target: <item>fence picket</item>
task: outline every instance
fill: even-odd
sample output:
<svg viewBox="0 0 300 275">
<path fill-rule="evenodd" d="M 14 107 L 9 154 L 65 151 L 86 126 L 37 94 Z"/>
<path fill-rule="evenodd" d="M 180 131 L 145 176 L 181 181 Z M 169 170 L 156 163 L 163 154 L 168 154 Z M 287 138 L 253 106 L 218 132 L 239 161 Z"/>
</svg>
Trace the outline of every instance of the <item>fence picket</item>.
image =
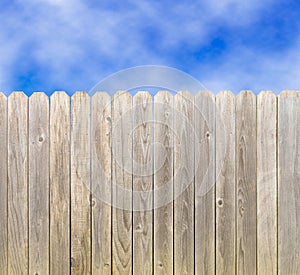
<svg viewBox="0 0 300 275">
<path fill-rule="evenodd" d="M 7 139 L 7 100 L 6 96 L 2 93 L 0 93 L 0 118 L 1 116 L 0 125 L 0 157 L 1 155 L 0 162 L 0 221 L 2 221 L 0 224 L 0 266 L 1 274 L 7 274 L 7 243 L 8 239 L 7 232 L 7 221 L 8 223 L 7 216 L 8 212 L 7 205 L 8 204 L 7 199 Z"/>
<path fill-rule="evenodd" d="M 132 135 L 132 96 L 127 92 L 120 91 L 113 96 L 112 105 L 112 185 L 113 199 L 112 204 L 113 208 L 112 219 L 112 236 L 113 240 L 112 253 L 112 262 L 113 260 L 112 271 L 113 274 L 132 274 Z"/>
<path fill-rule="evenodd" d="M 69 274 L 70 272 L 70 216 L 70 132 L 70 127 L 71 123 L 70 118 L 70 97 L 64 92 L 55 92 L 50 98 L 50 274 Z"/>
<path fill-rule="evenodd" d="M 257 222 L 257 266 L 258 274 L 277 274 L 277 200 L 276 157 L 276 123 L 277 109 L 276 96 L 271 92 L 262 92 L 257 97 L 257 213 L 258 217 Z"/>
<path fill-rule="evenodd" d="M 300 163 L 300 91 L 282 91 L 278 97 L 278 274 L 300 274 L 300 183 L 300 175 L 299 171 Z"/>
<path fill-rule="evenodd" d="M 215 97 L 210 91 L 201 91 L 195 97 L 195 272 L 198 274 L 215 274 Z"/>
<path fill-rule="evenodd" d="M 146 92 L 139 92 L 133 97 L 134 102 L 133 109 L 134 122 L 132 136 L 133 134 L 133 274 L 152 274 L 152 223 L 152 203 L 153 193 L 152 168 L 153 164 L 152 147 L 152 128 L 152 98 L 150 94 Z"/>
<path fill-rule="evenodd" d="M 236 98 L 236 216 L 236 222 L 237 238 L 236 242 L 237 264 L 237 268 L 236 272 L 239 274 L 256 274 L 256 213 L 257 209 L 256 204 L 256 171 L 257 167 L 256 162 L 256 96 L 250 91 L 242 91 Z"/>
<path fill-rule="evenodd" d="M 92 274 L 111 274 L 111 146 L 110 142 L 111 136 L 111 99 L 109 95 L 101 92 L 93 95 L 92 100 L 92 121 L 91 125 L 92 129 L 92 140 L 91 144 L 92 148 L 92 169 L 91 173 L 92 185 L 92 269 Z"/>
<path fill-rule="evenodd" d="M 176 94 L 174 101 L 174 274 L 194 274 L 194 186 L 194 116 L 194 98 L 189 92 L 181 92 Z"/>
<path fill-rule="evenodd" d="M 89 95 L 83 92 L 77 92 L 72 96 L 71 113 L 72 117 L 71 140 L 71 274 L 90 274 L 91 256 L 90 229 L 90 99 Z"/>
<path fill-rule="evenodd" d="M 28 99 L 26 95 L 21 92 L 13 92 L 8 98 L 8 274 L 28 274 Z"/>
<path fill-rule="evenodd" d="M 29 274 L 49 274 L 49 98 L 43 93 L 34 93 L 29 99 L 29 184 Z"/>
<path fill-rule="evenodd" d="M 221 92 L 216 97 L 216 274 L 235 274 L 235 98 L 233 94 L 229 92 Z"/>
<path fill-rule="evenodd" d="M 173 96 L 168 92 L 161 91 L 157 93 L 154 98 L 154 253 L 154 274 L 173 274 Z"/>
</svg>

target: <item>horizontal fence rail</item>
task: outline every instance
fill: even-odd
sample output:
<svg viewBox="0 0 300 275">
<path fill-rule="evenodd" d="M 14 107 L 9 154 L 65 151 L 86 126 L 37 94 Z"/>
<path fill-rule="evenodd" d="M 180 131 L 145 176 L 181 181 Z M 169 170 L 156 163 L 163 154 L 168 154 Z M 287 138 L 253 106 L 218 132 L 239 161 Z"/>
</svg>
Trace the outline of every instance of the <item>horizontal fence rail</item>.
<svg viewBox="0 0 300 275">
<path fill-rule="evenodd" d="M 71 98 L 65 92 L 56 92 L 50 97 L 40 92 L 28 97 L 21 92 L 14 92 L 8 97 L 0 94 L 0 274 L 166 274 L 300 274 L 300 91 L 283 91 L 278 96 L 267 90 L 256 96 L 250 91 L 242 91 L 236 97 L 228 90 L 215 95 L 206 90 L 195 95 L 182 91 L 174 95 L 162 90 L 153 96 L 146 92 L 139 92 L 133 96 L 123 90 L 111 96 L 100 91 L 91 96 L 84 92 L 77 92 Z"/>
</svg>

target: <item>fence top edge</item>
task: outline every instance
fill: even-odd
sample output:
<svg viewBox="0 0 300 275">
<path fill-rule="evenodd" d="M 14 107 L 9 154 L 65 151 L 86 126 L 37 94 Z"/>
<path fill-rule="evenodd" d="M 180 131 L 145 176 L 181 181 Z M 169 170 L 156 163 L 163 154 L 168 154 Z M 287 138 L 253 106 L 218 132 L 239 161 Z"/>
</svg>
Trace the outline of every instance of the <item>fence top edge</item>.
<svg viewBox="0 0 300 275">
<path fill-rule="evenodd" d="M 29 98 L 40 97 L 45 97 L 50 98 L 45 94 L 47 93 L 41 92 L 34 92 L 34 94 L 33 92 Z"/>
<path fill-rule="evenodd" d="M 276 97 L 276 95 L 273 91 L 269 90 L 262 90 L 257 96 L 257 98 L 266 97 Z"/>
<path fill-rule="evenodd" d="M 72 97 L 70 98 L 83 97 L 89 97 L 90 96 L 87 92 L 83 91 L 77 91 L 69 97 Z"/>
<path fill-rule="evenodd" d="M 235 97 L 235 94 L 230 90 L 224 90 L 222 91 L 221 91 L 217 94 L 215 96 L 216 98 L 220 98 L 225 96 L 228 97 Z"/>
<path fill-rule="evenodd" d="M 285 90 L 281 91 L 278 95 L 278 98 L 295 97 L 300 97 L 300 90 Z"/>
<path fill-rule="evenodd" d="M 128 91 L 124 90 L 119 90 L 110 97 L 114 100 L 117 99 L 115 98 L 126 96 L 124 97 L 132 98 L 132 96 Z"/>
<path fill-rule="evenodd" d="M 110 97 L 109 93 L 105 91 L 98 91 L 94 93 L 91 97 L 95 97 L 100 96 Z"/>
<path fill-rule="evenodd" d="M 50 98 L 53 98 L 58 96 L 62 96 L 66 97 L 64 96 L 71 97 L 64 91 L 57 91 L 53 92 L 50 96 Z"/>
<path fill-rule="evenodd" d="M 175 97 L 180 97 L 178 98 L 182 97 L 191 98 L 194 96 L 188 91 L 178 91 L 180 92 L 176 93 L 174 97 L 177 98 Z"/>
<path fill-rule="evenodd" d="M 217 96 L 212 92 L 208 90 L 201 90 L 203 91 L 199 91 L 195 96 L 195 98 L 205 96 L 207 96 L 213 99 Z"/>
<path fill-rule="evenodd" d="M 153 98 L 158 100 L 158 99 L 166 97 L 173 97 L 172 93 L 170 91 L 166 90 L 160 90 L 162 91 L 158 91 L 153 97 Z"/>
<path fill-rule="evenodd" d="M 202 94 L 209 94 L 213 97 L 219 97 L 224 95 L 237 97 L 244 96 L 249 95 L 247 96 L 252 96 L 259 97 L 263 95 L 269 95 L 273 94 L 276 97 L 300 97 L 300 90 L 293 89 L 295 90 L 285 90 L 279 91 L 281 92 L 277 94 L 270 90 L 261 90 L 257 95 L 251 90 L 242 90 L 238 93 L 234 93 L 230 90 L 221 90 L 216 94 L 211 91 L 207 90 L 200 90 L 197 94 L 193 95 L 188 91 L 180 91 L 174 95 L 169 91 L 165 90 L 159 90 L 156 94 L 152 94 L 147 91 L 140 91 L 135 94 L 142 93 L 149 93 L 153 98 L 162 93 L 167 95 L 168 93 L 174 97 L 179 94 L 190 97 L 196 97 Z M 71 98 L 78 94 L 91 97 L 101 95 L 112 97 L 119 96 L 125 93 L 127 96 L 134 97 L 128 91 L 124 90 L 120 90 L 116 91 L 113 95 L 111 95 L 105 91 L 98 91 L 91 95 L 84 91 L 77 91 L 70 95 L 66 93 L 67 92 L 62 90 L 60 91 L 55 91 L 49 95 L 42 91 L 34 91 L 31 95 L 27 95 L 22 91 L 14 91 L 9 94 L 4 92 L 0 91 L 0 96 L 3 98 L 8 98 L 12 96 L 21 95 L 27 97 L 35 96 L 37 94 L 43 94 L 50 98 L 57 95 L 57 94 L 62 95 L 62 94 Z"/>
<path fill-rule="evenodd" d="M 6 94 L 0 91 L 0 98 L 5 98 L 6 100 L 7 96 L 5 95 Z"/>
<path fill-rule="evenodd" d="M 29 96 L 28 96 L 22 91 L 16 91 L 12 92 L 11 94 L 9 94 L 7 98 L 12 98 L 17 96 L 20 97 L 24 97 L 29 98 Z"/>
<path fill-rule="evenodd" d="M 256 96 L 252 90 L 241 90 L 236 96 L 237 98 L 244 97 L 256 97 Z"/>
</svg>

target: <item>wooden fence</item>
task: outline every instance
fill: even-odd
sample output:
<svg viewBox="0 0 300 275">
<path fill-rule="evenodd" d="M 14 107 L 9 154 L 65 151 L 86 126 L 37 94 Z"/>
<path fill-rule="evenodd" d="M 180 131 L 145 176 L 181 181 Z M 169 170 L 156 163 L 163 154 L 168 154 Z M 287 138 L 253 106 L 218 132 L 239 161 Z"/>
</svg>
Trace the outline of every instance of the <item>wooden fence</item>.
<svg viewBox="0 0 300 275">
<path fill-rule="evenodd" d="M 28 97 L 18 91 L 7 97 L 0 95 L 0 274 L 109 274 L 284 274 L 300 274 L 300 91 L 285 91 L 276 96 L 271 92 L 263 92 L 256 96 L 249 91 L 243 91 L 236 97 L 229 92 L 222 92 L 215 96 L 209 92 L 201 92 L 195 96 L 183 91 L 174 96 L 166 92 L 160 92 L 152 98 L 147 92 L 139 92 L 132 98 L 127 92 L 118 92 L 111 98 L 107 93 L 97 93 L 91 97 L 87 93 L 77 92 L 71 98 L 63 92 L 56 92 L 50 98 L 40 92 Z"/>
</svg>

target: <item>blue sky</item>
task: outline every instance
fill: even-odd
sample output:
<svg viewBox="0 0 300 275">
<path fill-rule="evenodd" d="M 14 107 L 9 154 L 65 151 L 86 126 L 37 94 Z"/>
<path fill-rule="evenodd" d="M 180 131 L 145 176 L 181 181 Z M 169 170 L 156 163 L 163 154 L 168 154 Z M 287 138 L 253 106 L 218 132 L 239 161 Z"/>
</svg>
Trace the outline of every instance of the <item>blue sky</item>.
<svg viewBox="0 0 300 275">
<path fill-rule="evenodd" d="M 257 93 L 263 90 L 272 90 L 277 93 L 284 89 L 300 89 L 300 2 L 293 0 L 280 1 L 272 0 L 254 0 L 250 1 L 236 0 L 205 0 L 201 1 L 189 0 L 145 1 L 141 0 L 123 1 L 40 0 L 16 1 L 0 0 L 0 90 L 7 94 L 15 90 L 22 90 L 28 94 L 37 91 L 44 91 L 49 94 L 56 90 L 64 90 L 71 94 L 78 90 L 88 91 L 97 83 L 111 74 L 130 67 L 142 65 L 162 65 L 176 68 L 190 74 L 215 93 L 221 90 L 231 90 L 236 93 L 243 89 L 250 89 Z"/>
</svg>

